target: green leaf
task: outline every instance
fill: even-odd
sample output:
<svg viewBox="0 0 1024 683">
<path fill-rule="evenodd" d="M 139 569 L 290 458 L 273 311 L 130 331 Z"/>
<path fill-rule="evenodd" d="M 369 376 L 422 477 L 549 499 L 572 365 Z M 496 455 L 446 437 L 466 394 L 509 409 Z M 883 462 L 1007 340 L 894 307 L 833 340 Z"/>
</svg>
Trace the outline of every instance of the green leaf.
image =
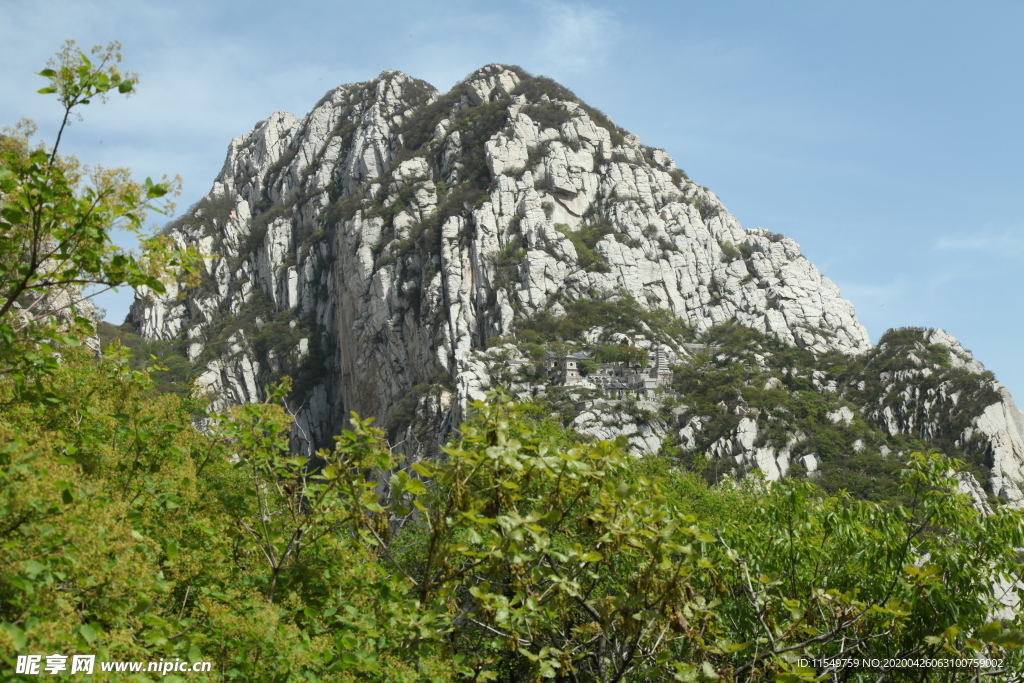
<svg viewBox="0 0 1024 683">
<path fill-rule="evenodd" d="M 1010 648 L 1018 648 L 1024 646 L 1024 632 L 1017 630 L 1008 630 L 991 640 L 994 644 Z"/>
<path fill-rule="evenodd" d="M 92 645 L 95 640 L 97 634 L 92 626 L 88 624 L 84 624 L 78 628 L 79 632 L 88 644 Z"/>
<path fill-rule="evenodd" d="M 34 595 L 34 588 L 33 584 L 18 576 L 8 576 L 6 580 L 12 585 L 28 595 Z"/>
<path fill-rule="evenodd" d="M 720 680 L 720 677 L 712 665 L 705 660 L 702 664 L 702 680 L 707 681 L 716 681 Z"/>
<path fill-rule="evenodd" d="M 429 478 L 433 476 L 433 468 L 426 464 L 422 462 L 416 462 L 411 467 L 416 473 L 425 478 Z"/>
<path fill-rule="evenodd" d="M 976 634 L 977 638 L 985 642 L 992 642 L 994 638 L 998 636 L 1003 630 L 1002 624 L 999 622 L 990 622 L 982 627 Z"/>
<path fill-rule="evenodd" d="M 7 622 L 0 624 L 0 629 L 6 632 L 11 638 L 17 651 L 20 651 L 24 649 L 26 645 L 26 637 L 23 630 L 13 624 Z"/>
<path fill-rule="evenodd" d="M 132 81 L 122 81 L 118 86 L 119 93 L 126 93 L 131 91 L 133 87 Z"/>
<path fill-rule="evenodd" d="M 32 578 L 46 570 L 46 566 L 35 560 L 29 560 L 25 562 L 25 568 L 27 573 Z"/>
<path fill-rule="evenodd" d="M 406 481 L 405 490 L 414 495 L 422 495 L 427 493 L 427 489 L 423 483 L 423 482 L 416 478 L 411 477 Z"/>
<path fill-rule="evenodd" d="M 151 179 L 147 177 L 145 186 L 147 198 L 157 198 L 165 196 L 169 190 L 165 185 L 152 183 Z"/>
</svg>

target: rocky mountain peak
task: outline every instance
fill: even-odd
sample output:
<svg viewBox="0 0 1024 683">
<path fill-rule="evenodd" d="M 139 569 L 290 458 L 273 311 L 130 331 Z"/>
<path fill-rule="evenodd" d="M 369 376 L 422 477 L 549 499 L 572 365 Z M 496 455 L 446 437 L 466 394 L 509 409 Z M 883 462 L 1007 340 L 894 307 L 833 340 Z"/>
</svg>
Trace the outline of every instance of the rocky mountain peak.
<svg viewBox="0 0 1024 683">
<path fill-rule="evenodd" d="M 129 318 L 145 337 L 176 341 L 196 369 L 196 385 L 214 396 L 216 407 L 262 399 L 265 384 L 286 373 L 294 378 L 295 448 L 306 452 L 328 443 L 352 411 L 379 419 L 397 449 L 415 458 L 428 454 L 505 370 L 494 354 L 510 343 L 521 344 L 558 326 L 560 343 L 642 345 L 656 338 L 675 362 L 699 356 L 724 326 L 734 325 L 763 339 L 746 351 L 711 363 L 750 363 L 749 381 L 784 403 L 782 392 L 856 393 L 858 384 L 842 372 L 805 369 L 824 358 L 845 358 L 842 368 L 885 356 L 884 345 L 874 350 L 850 303 L 801 253 L 796 241 L 761 228 L 744 229 L 713 192 L 690 179 L 664 150 L 649 147 L 555 81 L 495 63 L 478 69 L 446 93 L 398 71 L 386 70 L 375 79 L 330 90 L 302 119 L 279 111 L 234 141 L 209 194 L 166 228 L 168 235 L 207 254 L 201 286 L 160 296 L 140 291 Z M 812 438 L 767 436 L 767 411 L 734 392 L 718 403 L 731 416 L 713 438 L 709 423 L 686 398 L 636 443 L 651 451 L 668 434 L 745 470 L 752 464 L 777 474 L 808 454 Z M 949 366 L 977 373 L 976 362 L 947 334 L 934 330 L 918 341 L 926 349 L 946 347 Z M 844 416 L 843 410 L 885 426 L 887 404 L 872 408 L 878 396 L 860 396 L 820 412 Z M 595 435 L 613 429 L 580 398 L 568 421 L 587 411 Z M 765 369 L 797 353 L 806 367 Z M 902 371 L 913 367 L 912 354 L 900 345 Z M 527 382 L 519 388 L 530 396 L 542 388 Z M 899 434 L 911 422 L 889 424 Z"/>
<path fill-rule="evenodd" d="M 473 106 L 495 101 L 502 98 L 510 98 L 522 81 L 521 70 L 517 70 L 498 64 L 493 64 L 482 67 L 465 78 L 466 95 Z"/>
</svg>

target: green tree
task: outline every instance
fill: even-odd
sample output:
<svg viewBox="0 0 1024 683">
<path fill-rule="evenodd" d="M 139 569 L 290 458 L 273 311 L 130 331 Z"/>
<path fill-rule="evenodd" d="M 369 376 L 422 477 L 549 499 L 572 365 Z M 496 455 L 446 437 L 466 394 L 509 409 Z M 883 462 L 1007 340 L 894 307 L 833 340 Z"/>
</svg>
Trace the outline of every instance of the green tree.
<svg viewBox="0 0 1024 683">
<path fill-rule="evenodd" d="M 365 473 L 394 464 L 384 442 L 362 424 L 340 438 L 336 450 L 320 452 L 323 470 L 287 452 L 290 418 L 278 403 L 286 387 L 271 393 L 275 402 L 242 406 L 212 419 L 208 435 L 191 424 L 201 405 L 177 393 L 154 397 L 148 372 L 131 370 L 123 351 L 114 344 L 101 363 L 82 349 L 64 349 L 59 366 L 41 379 L 49 402 L 14 401 L 0 418 L 0 648 L 6 681 L 18 654 L 66 652 L 97 653 L 99 660 L 206 660 L 215 662 L 215 674 L 188 680 L 290 681 L 312 676 L 325 681 L 448 681 L 448 664 L 436 657 L 439 644 L 400 577 L 390 576 L 352 532 L 375 505 L 374 481 Z"/>
<path fill-rule="evenodd" d="M 170 206 L 162 202 L 177 183 L 134 182 L 127 168 L 86 167 L 75 158 L 59 155 L 59 145 L 68 124 L 76 117 L 78 108 L 115 91 L 129 95 L 134 89 L 130 74 L 122 74 L 117 65 L 121 59 L 118 43 L 92 48 L 92 60 L 69 41 L 41 74 L 51 83 L 39 92 L 56 95 L 63 109 L 62 125 L 52 146 L 31 143 L 34 125 L 27 121 L 6 130 L 0 141 L 0 372 L 23 390 L 41 373 L 55 368 L 52 342 L 73 346 L 94 332 L 92 319 L 83 313 L 84 288 L 146 285 L 159 294 L 166 290 L 160 276 L 172 265 L 187 273 L 195 271 L 195 255 L 177 250 L 162 237 L 145 237 L 142 232 L 148 211 L 162 211 Z M 121 228 L 141 236 L 145 257 L 138 257 L 114 245 L 110 232 Z"/>
<path fill-rule="evenodd" d="M 627 457 L 619 443 L 575 446 L 558 425 L 523 418 L 528 409 L 497 395 L 479 405 L 442 463 L 416 463 L 413 476 L 399 471 L 390 480 L 392 501 L 374 528 L 391 530 L 391 536 L 364 530 L 364 539 L 383 561 L 405 575 L 417 599 L 452 646 L 465 675 L 475 680 L 531 680 L 537 676 L 568 680 L 797 681 L 830 674 L 836 680 L 875 680 L 880 673 L 800 665 L 801 658 L 927 659 L 930 666 L 886 669 L 884 680 L 915 681 L 924 671 L 948 681 L 981 674 L 995 679 L 1022 664 L 1020 623 L 990 622 L 998 580 L 1019 581 L 1021 571 L 1016 549 L 1023 544 L 1021 513 L 1007 509 L 987 518 L 975 512 L 949 476 L 953 463 L 939 456 L 914 456 L 900 477 L 908 506 L 890 506 L 828 495 L 808 482 L 752 483 L 745 489 L 709 489 L 699 477 Z M 941 658 L 967 660 L 989 656 L 1004 661 L 1002 668 L 937 663 Z M 711 525 L 699 526 L 691 511 L 704 513 Z"/>
<path fill-rule="evenodd" d="M 474 416 L 462 427 L 459 439 L 445 450 L 444 462 L 413 464 L 414 476 L 400 470 L 390 478 L 391 505 L 382 510 L 389 524 L 366 527 L 362 536 L 383 560 L 405 576 L 425 614 L 435 615 L 436 631 L 451 644 L 462 675 L 471 680 L 521 680 L 543 678 L 608 682 L 657 674 L 668 662 L 669 644 L 680 636 L 671 630 L 682 609 L 693 615 L 694 623 L 710 623 L 710 605 L 691 589 L 696 576 L 709 569 L 697 546 L 714 540 L 696 526 L 694 517 L 677 516 L 656 487 L 643 478 L 625 481 L 630 462 L 620 442 L 572 446 L 566 432 L 553 422 L 532 420 L 505 396 L 497 394 L 473 406 Z M 706 646 L 725 652 L 738 646 L 705 632 Z M 386 538 L 374 528 L 408 527 L 409 531 Z"/>
<path fill-rule="evenodd" d="M 362 510 L 361 502 L 342 509 L 336 480 L 286 451 L 290 420 L 277 404 L 246 406 L 211 419 L 212 434 L 201 433 L 192 422 L 203 406 L 184 394 L 155 396 L 148 370 L 133 370 L 124 349 L 113 343 L 101 359 L 77 347 L 93 330 L 92 321 L 82 315 L 81 286 L 143 285 L 162 293 L 168 266 L 194 267 L 194 254 L 177 252 L 158 238 L 147 239 L 142 258 L 114 247 L 109 232 L 119 226 L 140 232 L 147 209 L 157 208 L 168 186 L 134 183 L 126 170 L 89 169 L 51 148 L 30 145 L 31 126 L 23 124 L 2 140 L 0 250 L 0 509 L 0 649 L 3 681 L 12 677 L 17 654 L 93 651 L 102 660 L 214 659 L 215 673 L 197 680 L 441 680 L 447 665 L 430 656 L 431 640 L 403 638 L 403 625 L 417 621 L 409 603 L 376 597 L 401 592 L 344 529 L 347 517 Z M 68 124 L 76 107 L 112 91 L 130 92 L 132 83 L 116 69 L 116 45 L 94 49 L 92 60 L 69 44 L 42 75 L 52 82 L 43 92 L 58 94 Z M 342 441 L 338 454 L 356 448 L 359 458 L 389 457 L 388 451 Z M 344 480 L 351 490 L 362 491 L 363 471 Z"/>
<path fill-rule="evenodd" d="M 827 680 L 860 680 L 915 681 L 927 672 L 935 680 L 964 680 L 969 676 L 1015 671 L 1024 663 L 1018 648 L 1024 644 L 1019 615 L 1012 625 L 989 621 L 999 580 L 1020 581 L 1021 569 L 1016 550 L 1024 541 L 1021 513 L 1005 508 L 988 517 L 975 511 L 949 475 L 954 464 L 939 455 L 913 454 L 900 477 L 906 505 L 883 505 L 842 496 L 829 496 L 807 482 L 789 481 L 773 484 L 717 532 L 718 543 L 710 547 L 714 579 L 701 588 L 715 591 L 722 604 L 716 614 L 718 626 L 736 640 L 751 644 L 742 654 L 718 658 L 714 666 L 737 680 L 819 680 L 816 676 L 827 675 Z M 891 660 L 959 658 L 965 663 L 980 656 L 1004 660 L 1000 668 L 938 663 L 922 667 L 885 665 L 865 671 L 826 666 L 802 667 L 799 659 L 845 658 Z"/>
<path fill-rule="evenodd" d="M 646 350 L 633 346 L 625 345 L 618 348 L 618 355 L 620 360 L 631 367 L 642 368 L 649 366 L 650 362 L 650 357 Z"/>
</svg>

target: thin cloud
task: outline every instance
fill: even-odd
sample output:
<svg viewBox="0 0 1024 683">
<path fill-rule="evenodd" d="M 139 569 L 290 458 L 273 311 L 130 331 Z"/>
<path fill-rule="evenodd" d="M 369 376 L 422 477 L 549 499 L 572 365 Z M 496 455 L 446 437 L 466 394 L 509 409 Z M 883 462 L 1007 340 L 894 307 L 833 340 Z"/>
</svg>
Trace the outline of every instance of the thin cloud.
<svg viewBox="0 0 1024 683">
<path fill-rule="evenodd" d="M 985 234 L 966 236 L 954 236 L 940 238 L 934 248 L 940 251 L 967 251 L 982 252 L 999 256 L 1018 256 L 1024 253 L 1024 229 L 1009 229 L 999 234 Z"/>
<path fill-rule="evenodd" d="M 579 3 L 552 2 L 538 6 L 543 27 L 537 47 L 539 59 L 545 70 L 558 75 L 587 72 L 604 64 L 615 40 L 615 22 L 611 11 Z"/>
<path fill-rule="evenodd" d="M 907 291 L 907 283 L 904 278 L 898 278 L 887 283 L 869 283 L 841 280 L 835 281 L 841 291 L 841 295 L 852 302 L 866 306 L 879 306 L 903 298 Z"/>
<path fill-rule="evenodd" d="M 949 285 L 979 277 L 980 273 L 974 267 L 957 267 L 934 273 L 927 280 L 927 284 L 931 292 L 935 292 Z"/>
</svg>

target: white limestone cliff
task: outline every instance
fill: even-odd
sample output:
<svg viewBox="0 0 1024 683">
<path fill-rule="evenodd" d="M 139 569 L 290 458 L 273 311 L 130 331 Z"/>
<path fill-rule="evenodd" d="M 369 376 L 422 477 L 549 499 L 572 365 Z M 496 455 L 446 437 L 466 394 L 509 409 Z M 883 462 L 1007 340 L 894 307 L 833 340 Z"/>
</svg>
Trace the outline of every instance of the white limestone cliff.
<svg viewBox="0 0 1024 683">
<path fill-rule="evenodd" d="M 454 388 L 454 420 L 458 421 L 472 387 L 470 351 L 492 337 L 513 332 L 515 319 L 581 296 L 631 295 L 644 306 L 668 308 L 701 330 L 730 318 L 809 349 L 859 353 L 869 348 L 867 333 L 833 283 L 821 276 L 793 241 L 760 229 L 744 230 L 712 193 L 685 178 L 665 152 L 642 147 L 635 135 L 613 136 L 576 102 L 540 98 L 544 106 L 563 108 L 565 121 L 557 127 L 541 127 L 525 111 L 533 102 L 515 91 L 523 77 L 515 71 L 492 65 L 477 72 L 450 98 L 427 142 L 411 156 L 402 147 L 408 121 L 440 96 L 434 89 L 399 72 L 385 71 L 376 80 L 335 88 L 302 120 L 280 111 L 231 143 L 223 169 L 192 217 L 169 226 L 168 235 L 205 253 L 204 287 L 157 296 L 141 290 L 130 315 L 148 339 L 186 339 L 189 358 L 206 364 L 198 382 L 224 403 L 258 400 L 274 365 L 245 337 L 218 329 L 229 316 L 245 315 L 257 293 L 273 313 L 312 317 L 327 370 L 298 411 L 312 432 L 330 435 L 352 410 L 386 420 L 388 412 L 416 386 L 445 376 Z M 476 106 L 504 107 L 506 122 L 483 143 L 490 183 L 484 197 L 445 216 L 427 250 L 417 243 L 440 204 L 459 188 L 468 150 L 462 149 L 464 113 Z M 584 269 L 568 232 L 597 216 L 612 227 L 595 248 L 606 264 L 602 269 Z M 500 253 L 518 246 L 517 264 L 494 265 Z"/>
<path fill-rule="evenodd" d="M 166 230 L 171 239 L 204 252 L 203 285 L 188 290 L 170 287 L 163 297 L 140 291 L 129 315 L 146 338 L 180 340 L 189 358 L 200 365 L 198 387 L 215 395 L 214 407 L 263 399 L 266 383 L 280 374 L 296 375 L 294 447 L 307 453 L 328 443 L 352 411 L 379 419 L 400 451 L 423 457 L 464 417 L 467 404 L 492 384 L 488 370 L 476 354 L 492 338 L 515 333 L 516 321 L 544 310 L 558 314 L 571 299 L 630 296 L 646 309 L 667 308 L 699 332 L 731 320 L 816 353 L 865 354 L 870 348 L 869 337 L 841 292 L 804 257 L 795 241 L 760 228 L 744 229 L 712 192 L 688 179 L 666 152 L 641 145 L 639 139 L 559 90 L 537 94 L 537 83 L 518 71 L 493 64 L 478 71 L 448 94 L 391 69 L 370 81 L 335 88 L 302 119 L 279 111 L 230 144 L 225 162 L 207 198 Z M 973 429 L 994 444 L 996 494 L 1011 502 L 1021 501 L 1024 421 L 1008 395 L 977 418 Z M 676 426 L 613 419 L 593 405 L 577 417 L 574 427 L 593 436 L 626 435 L 634 451 L 655 451 L 665 433 L 677 431 L 683 445 L 700 429 L 699 423 Z M 731 459 L 738 472 L 760 467 L 770 479 L 786 474 L 791 450 L 755 446 L 758 424 L 752 419 L 712 448 L 712 457 Z M 583 232 L 600 227 L 600 239 L 584 248 Z M 821 391 L 834 390 L 825 378 L 815 378 Z M 804 454 L 801 462 L 809 471 L 818 461 Z"/>
</svg>

